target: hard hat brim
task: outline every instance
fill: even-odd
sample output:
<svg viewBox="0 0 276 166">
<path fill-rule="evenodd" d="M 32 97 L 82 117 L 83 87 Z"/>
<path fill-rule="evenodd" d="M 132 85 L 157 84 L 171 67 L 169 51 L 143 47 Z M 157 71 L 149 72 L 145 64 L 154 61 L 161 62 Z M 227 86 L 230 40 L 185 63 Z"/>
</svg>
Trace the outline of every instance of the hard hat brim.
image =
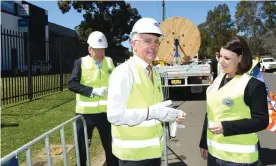
<svg viewBox="0 0 276 166">
<path fill-rule="evenodd" d="M 132 39 L 134 33 L 137 34 L 151 34 L 158 37 L 165 37 L 164 34 L 159 33 L 147 32 L 140 32 L 142 33 L 136 32 L 132 32 L 130 35 L 130 39 Z"/>
<path fill-rule="evenodd" d="M 93 47 L 89 45 L 89 47 L 97 49 L 98 48 L 107 48 L 107 46 L 98 46 L 94 47 L 96 46 Z"/>
<path fill-rule="evenodd" d="M 150 34 L 158 37 L 165 36 L 163 34 L 155 33 L 148 33 L 142 32 L 144 33 L 138 33 L 141 34 Z"/>
</svg>

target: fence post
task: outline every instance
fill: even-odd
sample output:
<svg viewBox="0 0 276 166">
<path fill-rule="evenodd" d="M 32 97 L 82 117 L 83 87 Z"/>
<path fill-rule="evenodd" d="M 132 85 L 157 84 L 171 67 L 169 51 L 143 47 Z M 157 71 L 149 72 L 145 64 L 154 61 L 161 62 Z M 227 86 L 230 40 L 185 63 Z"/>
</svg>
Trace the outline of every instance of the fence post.
<svg viewBox="0 0 276 166">
<path fill-rule="evenodd" d="M 64 42 L 63 38 L 61 38 L 60 43 L 60 51 L 61 49 L 59 57 L 60 65 L 59 63 L 60 69 L 60 91 L 63 91 L 63 52 L 64 54 L 63 46 L 63 42 Z"/>
<path fill-rule="evenodd" d="M 27 56 L 27 62 L 28 78 L 28 99 L 31 100 L 32 100 L 33 96 L 33 92 L 32 75 L 32 65 L 31 61 L 30 48 L 30 44 L 29 33 L 27 32 L 22 33 L 24 34 L 24 56 Z"/>
</svg>

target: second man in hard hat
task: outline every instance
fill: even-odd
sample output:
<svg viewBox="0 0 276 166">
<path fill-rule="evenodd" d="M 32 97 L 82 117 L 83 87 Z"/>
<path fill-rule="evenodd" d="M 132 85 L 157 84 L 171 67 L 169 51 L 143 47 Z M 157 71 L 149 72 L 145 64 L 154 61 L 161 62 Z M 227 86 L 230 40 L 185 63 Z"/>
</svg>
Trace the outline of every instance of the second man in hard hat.
<svg viewBox="0 0 276 166">
<path fill-rule="evenodd" d="M 152 63 L 156 58 L 159 45 L 159 37 L 163 35 L 157 21 L 151 18 L 142 18 L 136 22 L 130 35 L 132 48 L 134 56 L 127 61 L 116 68 L 111 75 L 109 83 L 108 106 L 107 113 L 108 119 L 112 124 L 112 148 L 113 154 L 119 158 L 119 166 L 160 166 L 162 154 L 164 149 L 164 143 L 163 132 L 161 122 L 164 121 L 177 121 L 182 122 L 185 118 L 186 114 L 182 111 L 162 105 L 163 98 L 161 80 L 159 75 L 156 70 L 152 67 Z"/>
<path fill-rule="evenodd" d="M 108 122 L 106 114 L 107 106 L 107 89 L 109 77 L 114 68 L 113 62 L 111 58 L 105 56 L 105 50 L 108 46 L 108 44 L 105 36 L 102 32 L 94 31 L 89 36 L 87 42 L 89 46 L 88 49 L 89 54 L 75 61 L 73 70 L 68 83 L 68 89 L 76 93 L 76 115 L 81 114 L 84 118 L 86 122 L 87 126 L 87 130 L 89 142 L 91 143 L 92 134 L 95 127 L 98 129 L 105 152 L 106 158 L 106 162 L 107 166 L 117 166 L 118 162 L 117 158 L 112 154 L 111 145 L 111 124 Z M 78 142 L 79 148 L 80 162 L 81 166 L 85 166 L 87 161 L 86 154 L 84 131 L 82 121 L 78 118 L 77 123 Z"/>
</svg>

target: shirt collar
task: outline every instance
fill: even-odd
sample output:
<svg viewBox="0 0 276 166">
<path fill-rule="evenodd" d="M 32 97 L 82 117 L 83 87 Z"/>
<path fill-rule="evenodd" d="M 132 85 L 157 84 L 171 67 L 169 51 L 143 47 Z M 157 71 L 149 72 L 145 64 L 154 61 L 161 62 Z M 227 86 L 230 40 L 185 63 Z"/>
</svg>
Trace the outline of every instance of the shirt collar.
<svg viewBox="0 0 276 166">
<path fill-rule="evenodd" d="M 147 63 L 139 57 L 135 55 L 133 55 L 133 58 L 134 62 L 142 66 L 143 69 L 146 69 L 149 64 Z"/>
<path fill-rule="evenodd" d="M 98 68 L 101 68 L 102 64 L 103 61 L 99 62 L 95 61 L 89 54 L 89 56 L 93 62 L 94 63 L 95 63 Z"/>
</svg>

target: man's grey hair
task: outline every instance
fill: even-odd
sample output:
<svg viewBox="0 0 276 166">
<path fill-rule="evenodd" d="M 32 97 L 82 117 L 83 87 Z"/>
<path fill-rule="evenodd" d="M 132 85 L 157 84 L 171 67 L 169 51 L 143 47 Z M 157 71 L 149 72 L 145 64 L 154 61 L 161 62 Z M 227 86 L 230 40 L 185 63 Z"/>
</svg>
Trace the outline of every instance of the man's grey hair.
<svg viewBox="0 0 276 166">
<path fill-rule="evenodd" d="M 138 40 L 141 39 L 140 34 L 138 33 L 133 33 L 130 37 L 130 41 Z M 130 45 L 131 47 L 132 52 L 133 50 L 132 45 Z"/>
<path fill-rule="evenodd" d="M 133 33 L 130 37 L 131 42 L 132 40 L 136 40 L 140 39 L 140 34 L 138 33 Z"/>
</svg>

